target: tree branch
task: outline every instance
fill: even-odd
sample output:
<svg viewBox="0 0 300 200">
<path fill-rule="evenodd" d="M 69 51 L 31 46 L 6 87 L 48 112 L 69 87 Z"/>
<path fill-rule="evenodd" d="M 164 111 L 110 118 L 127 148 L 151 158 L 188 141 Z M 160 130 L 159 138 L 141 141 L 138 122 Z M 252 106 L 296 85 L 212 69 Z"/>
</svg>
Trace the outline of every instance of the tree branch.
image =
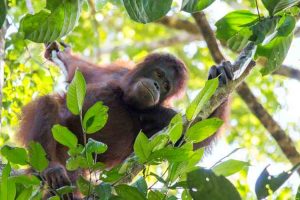
<svg viewBox="0 0 300 200">
<path fill-rule="evenodd" d="M 167 27 L 172 28 L 179 30 L 183 30 L 189 33 L 195 34 L 199 34 L 200 32 L 197 26 L 193 23 L 187 20 L 178 19 L 177 17 L 171 16 L 166 16 L 156 22 L 162 24 Z"/>
<path fill-rule="evenodd" d="M 282 151 L 293 165 L 294 165 L 300 162 L 300 155 L 293 143 L 291 138 L 289 137 L 272 117 L 256 99 L 249 88 L 246 83 L 242 83 L 240 87 L 239 87 L 237 91 L 239 95 L 245 102 L 248 106 L 252 112 L 260 121 L 272 136 L 278 144 Z M 198 13 L 194 13 L 193 15 L 201 31 L 209 49 L 216 63 L 220 63 L 224 58 L 220 50 L 213 32 L 210 27 L 207 21 L 203 12 Z M 300 174 L 300 170 L 298 170 L 299 175 Z M 201 30 L 205 28 L 207 30 Z M 208 33 L 210 35 L 204 35 Z M 213 44 L 215 46 L 209 46 Z"/>
<path fill-rule="evenodd" d="M 300 70 L 284 65 L 283 66 L 274 72 L 273 74 L 279 75 L 294 79 L 300 81 Z"/>
</svg>

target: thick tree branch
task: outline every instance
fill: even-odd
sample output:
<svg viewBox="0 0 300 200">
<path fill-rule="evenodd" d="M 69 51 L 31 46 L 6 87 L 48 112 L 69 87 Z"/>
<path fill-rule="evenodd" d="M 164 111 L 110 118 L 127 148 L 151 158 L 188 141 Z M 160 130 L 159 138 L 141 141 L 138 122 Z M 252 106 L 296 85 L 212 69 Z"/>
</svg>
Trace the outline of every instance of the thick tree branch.
<svg viewBox="0 0 300 200">
<path fill-rule="evenodd" d="M 162 24 L 167 27 L 172 28 L 179 30 L 183 30 L 189 33 L 195 34 L 199 34 L 200 32 L 197 26 L 193 23 L 187 20 L 178 19 L 177 17 L 171 16 L 166 16 L 156 22 Z"/>
<path fill-rule="evenodd" d="M 260 121 L 272 136 L 278 144 L 282 151 L 293 165 L 297 164 L 300 160 L 300 155 L 296 148 L 291 139 L 271 116 L 258 101 L 257 101 L 249 88 L 246 83 L 242 83 L 240 87 L 239 87 L 237 91 L 241 98 L 243 99 L 255 116 L 257 116 Z M 193 14 L 193 16 L 198 24 L 203 36 L 207 43 L 208 48 L 209 48 L 213 58 L 217 63 L 221 62 L 225 57 L 222 55 L 213 32 L 210 27 L 206 19 L 204 14 L 201 12 Z M 201 30 L 205 28 L 206 29 L 210 29 L 210 31 L 206 30 Z M 203 34 L 211 34 L 206 36 Z M 208 45 L 215 45 L 213 47 Z M 298 172 L 300 175 L 300 170 Z"/>
<path fill-rule="evenodd" d="M 294 79 L 300 81 L 300 70 L 284 65 L 283 66 L 273 73 L 274 74 L 283 76 Z"/>
</svg>

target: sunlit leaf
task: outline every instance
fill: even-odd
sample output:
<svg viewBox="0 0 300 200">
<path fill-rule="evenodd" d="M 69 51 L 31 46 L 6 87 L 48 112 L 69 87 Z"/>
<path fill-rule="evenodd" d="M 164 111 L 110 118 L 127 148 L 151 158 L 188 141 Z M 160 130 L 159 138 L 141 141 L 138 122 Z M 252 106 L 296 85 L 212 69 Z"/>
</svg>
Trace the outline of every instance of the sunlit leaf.
<svg viewBox="0 0 300 200">
<path fill-rule="evenodd" d="M 104 153 L 107 149 L 108 148 L 107 145 L 99 141 L 97 141 L 91 138 L 89 138 L 85 148 L 88 153 L 94 153 L 99 154 Z"/>
<path fill-rule="evenodd" d="M 203 107 L 208 101 L 214 93 L 216 90 L 218 86 L 218 78 L 214 78 L 207 81 L 204 87 L 199 93 L 196 97 L 187 108 L 186 112 L 186 116 L 189 121 L 193 120 L 196 117 Z"/>
<path fill-rule="evenodd" d="M 179 140 L 182 134 L 183 128 L 183 123 L 181 114 L 178 114 L 174 116 L 171 121 L 168 128 L 168 131 L 171 142 L 174 144 Z"/>
<path fill-rule="evenodd" d="M 108 112 L 108 107 L 103 105 L 103 103 L 102 102 L 98 102 L 93 105 L 93 106 L 89 108 L 87 112 L 85 113 L 83 121 L 83 127 L 86 133 L 91 134 L 96 132 L 103 128 L 107 121 L 108 117 L 107 110 Z"/>
<path fill-rule="evenodd" d="M 247 162 L 236 160 L 231 159 L 226 161 L 225 161 L 219 164 L 212 168 L 212 171 L 217 175 L 229 176 L 242 170 L 248 167 L 249 167 L 250 164 Z"/>
<path fill-rule="evenodd" d="M 165 147 L 165 148 L 155 151 L 150 155 L 149 160 L 167 160 L 170 162 L 178 162 L 186 160 L 190 156 L 192 155 L 192 151 L 189 151 L 191 150 L 175 147 Z"/>
<path fill-rule="evenodd" d="M 283 172 L 275 176 L 270 175 L 268 171 L 267 172 L 267 167 L 264 169 L 258 178 L 255 185 L 255 192 L 258 199 L 262 199 L 268 196 L 269 194 L 269 190 L 273 192 L 275 192 L 278 188 L 284 184 L 287 179 L 291 176 L 293 172 L 297 171 L 300 167 L 300 163 L 296 165 L 293 168 L 287 172 Z"/>
<path fill-rule="evenodd" d="M 187 12 L 191 13 L 198 12 L 206 8 L 214 2 L 216 0 L 189 0 L 184 2 L 181 9 Z"/>
<path fill-rule="evenodd" d="M 187 182 L 189 190 L 190 193 L 194 200 L 195 199 L 212 199 L 233 200 L 240 200 L 241 198 L 238 192 L 232 183 L 223 176 L 218 176 L 214 174 L 211 170 L 207 170 L 202 168 L 200 168 L 196 170 L 189 173 L 188 172 L 187 178 Z"/>
<path fill-rule="evenodd" d="M 46 42 L 51 42 L 56 40 L 64 36 L 72 31 L 78 21 L 81 12 L 82 0 L 70 0 L 66 1 L 54 0 L 47 0 L 46 8 L 37 13 L 33 14 L 28 14 L 23 17 L 20 24 L 20 31 L 24 32 L 25 38 L 35 42 L 45 43 Z"/>
<path fill-rule="evenodd" d="M 153 0 L 123 0 L 124 5 L 131 19 L 138 22 L 145 23 L 151 22 L 156 20 L 166 15 L 169 10 L 170 10 L 172 2 L 172 0 L 165 0 L 161 1 Z"/>
<path fill-rule="evenodd" d="M 78 140 L 76 136 L 67 128 L 58 124 L 57 124 L 52 127 L 52 133 L 55 140 L 61 144 L 70 148 L 75 148 L 77 146 Z"/>
<path fill-rule="evenodd" d="M 24 148 L 16 147 L 11 147 L 6 145 L 1 148 L 1 154 L 10 162 L 15 164 L 26 165 L 28 162 L 28 158 L 26 150 Z"/>
<path fill-rule="evenodd" d="M 33 191 L 33 187 L 27 187 L 29 188 L 24 188 L 20 194 L 18 196 L 16 200 L 21 200 L 30 199 L 31 196 Z"/>
<path fill-rule="evenodd" d="M 223 121 L 217 118 L 208 118 L 210 119 L 203 120 L 199 122 L 198 122 L 188 129 L 186 135 L 186 139 L 187 141 L 191 141 L 195 143 L 200 142 L 204 140 L 213 134 L 222 126 L 223 122 Z"/>
<path fill-rule="evenodd" d="M 149 144 L 149 148 L 151 151 L 155 151 L 161 149 L 168 143 L 169 139 L 168 135 L 164 134 L 159 134 L 155 135 L 152 139 Z"/>
<path fill-rule="evenodd" d="M 46 157 L 46 153 L 44 149 L 40 143 L 34 142 L 30 142 L 28 150 L 29 156 L 29 160 L 30 164 L 33 168 L 39 172 L 42 172 L 48 165 L 48 161 Z"/>
<path fill-rule="evenodd" d="M 0 199 L 9 199 L 9 193 L 8 178 L 11 172 L 11 167 L 9 163 L 7 164 L 6 164 L 2 171 L 2 176 L 0 184 Z"/>
<path fill-rule="evenodd" d="M 149 140 L 145 134 L 141 132 L 140 132 L 137 137 L 134 144 L 134 151 L 136 156 L 137 156 L 140 163 L 143 163 L 147 161 L 149 156 L 150 155 L 151 151 L 149 147 Z"/>
<path fill-rule="evenodd" d="M 76 71 L 74 77 L 71 83 L 70 83 L 66 98 L 67 104 L 68 109 L 75 115 L 78 115 L 82 109 L 86 92 L 86 83 L 84 78 L 81 72 L 77 70 Z"/>
</svg>

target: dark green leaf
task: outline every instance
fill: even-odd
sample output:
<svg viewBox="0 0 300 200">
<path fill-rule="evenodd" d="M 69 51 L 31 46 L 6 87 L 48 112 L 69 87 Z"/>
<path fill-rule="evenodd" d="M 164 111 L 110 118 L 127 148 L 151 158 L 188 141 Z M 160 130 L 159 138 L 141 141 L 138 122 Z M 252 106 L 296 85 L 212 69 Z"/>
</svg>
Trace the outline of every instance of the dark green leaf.
<svg viewBox="0 0 300 200">
<path fill-rule="evenodd" d="M 279 19 L 278 17 L 275 17 L 271 18 L 267 18 L 260 21 L 256 24 L 251 27 L 252 32 L 253 30 L 253 35 L 251 38 L 251 40 L 255 42 L 257 44 L 263 43 L 265 41 L 266 37 L 273 33 L 274 33 L 275 30 Z"/>
<path fill-rule="evenodd" d="M 25 149 L 24 148 L 16 147 L 11 147 L 6 145 L 1 148 L 1 154 L 10 162 L 15 164 L 26 165 L 28 162 L 28 157 Z"/>
<path fill-rule="evenodd" d="M 238 52 L 240 51 L 246 46 L 249 41 L 249 40 L 253 33 L 252 32 L 247 26 L 239 31 L 228 40 L 227 41 L 227 46 L 232 50 Z"/>
<path fill-rule="evenodd" d="M 57 124 L 52 127 L 52 133 L 55 140 L 61 144 L 70 148 L 75 148 L 77 146 L 78 142 L 78 140 L 76 136 L 67 128 L 58 124 Z"/>
<path fill-rule="evenodd" d="M 103 103 L 101 102 L 96 102 L 93 106 L 89 108 L 87 112 L 85 113 L 83 121 L 83 127 L 86 133 L 90 134 L 98 131 L 103 128 L 107 121 L 108 117 L 107 110 L 108 112 L 108 107 L 103 105 Z"/>
<path fill-rule="evenodd" d="M 74 77 L 71 83 L 70 83 L 66 98 L 67 104 L 68 109 L 75 115 L 79 115 L 83 105 L 86 92 L 86 83 L 84 78 L 81 72 L 77 70 L 76 71 Z"/>
<path fill-rule="evenodd" d="M 82 0 L 70 0 L 66 1 L 54 0 L 47 0 L 46 8 L 37 13 L 33 15 L 29 14 L 22 18 L 20 25 L 20 31 L 24 32 L 25 38 L 33 41 L 42 43 L 51 42 L 56 40 L 64 36 L 72 31 L 79 19 L 81 10 Z"/>
<path fill-rule="evenodd" d="M 172 0 L 165 0 L 161 1 L 153 0 L 123 0 L 124 5 L 128 14 L 129 14 L 130 18 L 137 22 L 146 23 L 154 21 L 166 15 L 169 10 L 170 10 L 172 2 Z"/>
<path fill-rule="evenodd" d="M 244 30 L 249 28 L 252 24 L 253 23 L 257 21 L 257 15 L 250 12 L 246 10 L 241 10 L 237 11 L 234 11 L 226 15 L 218 21 L 216 23 L 217 30 L 216 33 L 217 38 L 226 42 L 231 38 L 237 35 L 238 34 L 240 34 L 239 38 L 240 37 L 244 35 L 245 33 L 247 37 L 249 32 Z"/>
<path fill-rule="evenodd" d="M 300 162 L 299 164 L 295 165 L 291 170 L 287 172 L 283 172 L 275 176 L 270 175 L 268 171 L 267 172 L 267 167 L 264 169 L 258 178 L 255 185 L 255 189 L 256 195 L 258 199 L 262 199 L 268 196 L 269 195 L 269 191 L 275 192 L 292 174 L 293 172 L 297 171 L 300 166 Z"/>
<path fill-rule="evenodd" d="M 269 43 L 265 45 L 259 45 L 256 52 L 256 55 L 264 57 L 268 60 L 267 61 L 266 65 L 263 67 L 261 71 L 262 75 L 270 74 L 271 73 L 275 71 L 279 68 L 281 67 L 281 65 L 285 58 L 287 54 L 293 38 L 293 34 L 290 35 L 286 37 L 276 37 Z"/>
<path fill-rule="evenodd" d="M 183 10 L 190 13 L 198 12 L 206 8 L 214 2 L 216 0 L 190 0 L 186 3 L 184 2 L 182 9 Z"/>
<path fill-rule="evenodd" d="M 117 186 L 116 185 L 115 189 L 119 197 L 120 197 L 124 200 L 146 200 L 146 198 L 144 196 L 137 188 L 122 184 Z"/>
<path fill-rule="evenodd" d="M 299 185 L 296 196 L 295 200 L 300 200 L 300 185 Z"/>
<path fill-rule="evenodd" d="M 269 13 L 271 16 L 279 12 L 280 11 L 292 6 L 300 2 L 299 0 L 262 0 L 262 1 L 264 5 L 267 9 L 269 12 Z"/>
<path fill-rule="evenodd" d="M 168 132 L 171 142 L 174 144 L 179 140 L 182 134 L 183 128 L 183 122 L 181 114 L 178 114 L 174 116 L 171 121 L 168 128 Z"/>
<path fill-rule="evenodd" d="M 277 35 L 280 36 L 286 36 L 290 35 L 293 31 L 295 27 L 296 23 L 296 18 L 292 16 L 286 15 L 288 16 L 283 16 L 279 22 L 280 25 L 277 30 Z"/>
<path fill-rule="evenodd" d="M 115 167 L 110 170 L 106 170 L 102 171 L 100 178 L 102 181 L 111 183 L 121 179 L 124 175 L 124 173 L 120 173 L 120 166 L 117 166 Z"/>
<path fill-rule="evenodd" d="M 56 192 L 60 195 L 68 194 L 73 192 L 77 189 L 76 188 L 75 186 L 64 186 L 62 187 L 61 187 L 57 189 L 56 188 Z"/>
<path fill-rule="evenodd" d="M 195 143 L 201 142 L 202 141 L 209 137 L 213 134 L 222 126 L 223 122 L 223 121 L 217 118 L 211 118 L 198 122 L 188 129 L 186 135 L 186 139 L 187 141 L 191 141 Z"/>
<path fill-rule="evenodd" d="M 195 119 L 195 118 L 202 109 L 205 103 L 209 102 L 208 101 L 214 93 L 218 86 L 218 78 L 216 78 L 207 81 L 204 87 L 199 93 L 196 97 L 187 108 L 186 112 L 186 116 L 189 121 L 191 121 Z"/>
<path fill-rule="evenodd" d="M 166 198 L 166 195 L 161 192 L 157 190 L 153 190 L 155 191 L 150 191 L 148 194 L 148 200 L 161 200 Z"/>
<path fill-rule="evenodd" d="M 104 153 L 107 149 L 108 148 L 107 145 L 99 141 L 97 141 L 91 138 L 90 139 L 89 137 L 88 142 L 85 147 L 88 153 L 94 153 L 99 154 Z"/>
<path fill-rule="evenodd" d="M 111 196 L 112 189 L 110 184 L 104 183 L 100 183 L 102 184 L 97 185 L 94 190 L 98 197 L 97 199 L 102 200 L 109 200 Z"/>
<path fill-rule="evenodd" d="M 143 163 L 147 161 L 149 156 L 150 155 L 151 151 L 149 147 L 149 140 L 145 134 L 141 132 L 140 132 L 137 137 L 134 144 L 134 151 L 136 156 L 137 156 L 140 163 Z"/>
<path fill-rule="evenodd" d="M 93 184 L 88 181 L 81 176 L 77 179 L 76 183 L 79 190 L 82 194 L 86 195 L 91 194 L 91 192 L 93 189 Z"/>
<path fill-rule="evenodd" d="M 0 29 L 1 29 L 3 24 L 4 24 L 6 17 L 7 12 L 6 7 L 6 0 L 0 0 Z"/>
<path fill-rule="evenodd" d="M 224 162 L 223 162 L 212 168 L 213 172 L 217 175 L 229 176 L 246 168 L 250 166 L 251 165 L 247 162 L 236 160 L 231 159 Z"/>
<path fill-rule="evenodd" d="M 144 193 L 145 198 L 147 195 L 147 191 L 148 187 L 146 182 L 144 178 L 145 177 L 140 177 L 139 179 L 132 184 L 132 186 L 137 188 L 143 195 Z"/>
<path fill-rule="evenodd" d="M 48 161 L 46 157 L 46 153 L 44 149 L 41 145 L 40 143 L 35 142 L 31 141 L 33 142 L 30 142 L 28 150 L 29 154 L 29 162 L 32 167 L 39 172 L 42 172 L 48 165 Z"/>
<path fill-rule="evenodd" d="M 189 173 L 188 172 L 187 178 L 187 182 L 189 190 L 190 193 L 194 200 L 195 199 L 200 199 L 209 200 L 213 199 L 232 200 L 240 200 L 241 198 L 239 194 L 236 189 L 231 182 L 227 180 L 224 176 L 218 176 L 214 174 L 211 170 L 207 170 L 202 168 L 200 168 L 196 170 Z"/>
</svg>

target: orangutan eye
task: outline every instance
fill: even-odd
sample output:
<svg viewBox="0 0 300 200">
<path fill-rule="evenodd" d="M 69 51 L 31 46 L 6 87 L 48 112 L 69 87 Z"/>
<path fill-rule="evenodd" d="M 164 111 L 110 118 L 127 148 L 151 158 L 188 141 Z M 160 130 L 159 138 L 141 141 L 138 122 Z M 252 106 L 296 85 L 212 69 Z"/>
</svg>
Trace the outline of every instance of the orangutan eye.
<svg viewBox="0 0 300 200">
<path fill-rule="evenodd" d="M 169 91 L 170 87 L 168 82 L 166 80 L 163 84 L 164 89 L 167 91 Z"/>
<path fill-rule="evenodd" d="M 158 78 L 162 78 L 163 77 L 163 73 L 159 70 L 156 70 L 155 73 Z"/>
</svg>

